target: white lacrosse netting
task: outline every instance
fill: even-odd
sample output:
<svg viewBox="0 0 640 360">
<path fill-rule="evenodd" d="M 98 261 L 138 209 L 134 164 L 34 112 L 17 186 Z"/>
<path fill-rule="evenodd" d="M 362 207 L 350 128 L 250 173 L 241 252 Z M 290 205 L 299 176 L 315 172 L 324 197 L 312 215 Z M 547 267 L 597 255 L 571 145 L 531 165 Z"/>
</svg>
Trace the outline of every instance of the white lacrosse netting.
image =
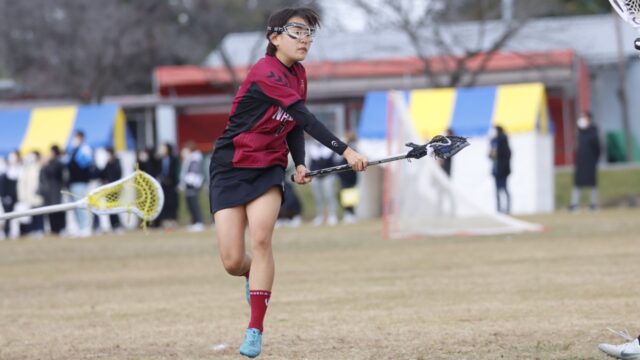
<svg viewBox="0 0 640 360">
<path fill-rule="evenodd" d="M 47 206 L 20 211 L 16 211 L 0 215 L 0 220 L 5 220 L 20 217 L 58 212 L 81 208 L 87 209 L 95 214 L 101 215 L 123 213 L 132 213 L 143 219 L 143 228 L 147 221 L 154 220 L 161 212 L 164 202 L 164 195 L 160 184 L 152 177 L 143 171 L 137 170 L 131 174 L 117 181 L 103 185 L 93 190 L 85 197 L 74 202 Z"/>
<path fill-rule="evenodd" d="M 624 20 L 630 24 L 635 28 L 640 29 L 640 0 L 609 0 L 611 4 L 614 9 L 620 16 Z"/>
<path fill-rule="evenodd" d="M 535 231 L 541 231 L 543 226 L 523 221 L 498 213 L 488 212 L 475 204 L 457 190 L 435 159 L 430 157 L 412 161 L 399 161 L 387 164 L 384 175 L 384 221 L 385 237 L 393 239 L 420 236 L 471 235 L 486 235 Z M 425 142 L 418 138 L 411 116 L 402 94 L 398 92 L 391 92 L 389 97 L 388 142 L 389 153 L 398 153 L 406 150 L 405 142 Z M 473 144 L 462 151 L 474 151 Z"/>
</svg>

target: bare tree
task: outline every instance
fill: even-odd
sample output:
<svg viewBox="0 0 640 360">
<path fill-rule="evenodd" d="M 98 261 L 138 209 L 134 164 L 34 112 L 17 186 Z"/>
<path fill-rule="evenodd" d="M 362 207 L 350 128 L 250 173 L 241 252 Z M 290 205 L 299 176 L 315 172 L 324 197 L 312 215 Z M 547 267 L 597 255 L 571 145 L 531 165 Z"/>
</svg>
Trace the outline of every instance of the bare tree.
<svg viewBox="0 0 640 360">
<path fill-rule="evenodd" d="M 484 72 L 489 62 L 517 32 L 523 26 L 523 21 L 514 19 L 496 24 L 495 19 L 491 24 L 491 35 L 488 30 L 491 21 L 499 14 L 500 4 L 490 0 L 468 1 L 414 1 L 408 0 L 388 2 L 383 1 L 351 0 L 353 4 L 364 11 L 368 16 L 373 27 L 398 30 L 407 36 L 417 56 L 422 61 L 424 73 L 431 87 L 443 87 L 471 86 L 476 83 L 478 75 Z M 475 19 L 473 39 L 461 38 L 462 34 L 451 31 L 451 23 L 471 17 Z M 499 34 L 494 33 L 498 28 Z"/>
<path fill-rule="evenodd" d="M 46 97 L 72 97 L 87 102 L 99 102 L 106 95 L 150 92 L 153 67 L 161 65 L 199 64 L 227 33 L 234 31 L 249 31 L 263 28 L 269 13 L 279 7 L 302 4 L 314 4 L 308 0 L 127 0 L 92 1 L 82 0 L 0 0 L 0 74 L 13 78 L 22 84 L 29 96 Z"/>
</svg>

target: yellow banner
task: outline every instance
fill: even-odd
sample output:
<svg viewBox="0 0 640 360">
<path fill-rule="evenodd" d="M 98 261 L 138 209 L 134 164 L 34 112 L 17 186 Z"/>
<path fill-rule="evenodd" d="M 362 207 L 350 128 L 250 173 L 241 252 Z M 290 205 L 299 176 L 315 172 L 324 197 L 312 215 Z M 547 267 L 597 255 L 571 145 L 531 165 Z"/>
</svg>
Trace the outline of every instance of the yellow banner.
<svg viewBox="0 0 640 360">
<path fill-rule="evenodd" d="M 423 140 L 427 140 L 437 135 L 442 135 L 449 126 L 455 104 L 456 92 L 455 88 L 444 88 L 440 89 L 427 89 L 411 91 L 410 98 L 410 110 L 417 133 Z"/>
<path fill-rule="evenodd" d="M 117 108 L 116 115 L 113 132 L 113 147 L 116 152 L 121 151 L 127 150 L 126 137 L 126 131 L 125 133 L 126 126 L 126 122 L 124 113 L 121 108 Z"/>
<path fill-rule="evenodd" d="M 546 103 L 543 104 L 544 98 L 544 89 L 542 84 L 538 83 L 526 84 L 502 85 L 497 87 L 497 91 L 492 121 L 493 125 L 501 125 L 507 134 L 537 131 L 535 130 L 540 119 L 540 132 L 546 132 L 548 127 L 547 122 L 547 110 L 541 111 L 541 109 L 546 109 Z"/>
<path fill-rule="evenodd" d="M 39 151 L 42 155 L 47 155 L 52 145 L 58 145 L 62 150 L 66 147 L 68 138 L 73 127 L 74 121 L 76 116 L 77 108 L 72 105 L 67 107 L 35 108 L 31 111 L 31 118 L 24 138 L 21 145 L 20 151 L 23 156 L 35 150 Z"/>
</svg>

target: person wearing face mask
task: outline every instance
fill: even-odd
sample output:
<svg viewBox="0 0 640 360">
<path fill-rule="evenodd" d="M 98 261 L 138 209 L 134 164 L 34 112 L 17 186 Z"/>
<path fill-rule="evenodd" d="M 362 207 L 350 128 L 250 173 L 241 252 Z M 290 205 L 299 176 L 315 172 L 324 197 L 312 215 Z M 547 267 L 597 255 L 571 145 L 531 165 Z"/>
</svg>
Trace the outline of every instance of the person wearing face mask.
<svg viewBox="0 0 640 360">
<path fill-rule="evenodd" d="M 108 157 L 107 162 L 104 167 L 100 172 L 100 179 L 103 184 L 108 184 L 120 180 L 122 177 L 122 169 L 120 161 L 113 147 L 108 147 L 104 150 L 106 150 Z M 119 214 L 113 214 L 109 215 L 110 222 L 112 231 L 120 232 L 122 227 Z"/>
<path fill-rule="evenodd" d="M 17 183 L 22 167 L 20 153 L 16 150 L 8 154 L 5 174 L 3 184 L 0 195 L 2 200 L 2 205 L 5 213 L 14 211 L 15 205 L 17 201 Z M 6 237 L 16 238 L 18 234 L 13 224 L 17 224 L 18 219 L 15 219 L 10 221 L 6 221 L 4 230 Z"/>
<path fill-rule="evenodd" d="M 177 224 L 178 196 L 177 188 L 179 183 L 179 166 L 177 158 L 174 154 L 173 147 L 170 143 L 163 143 L 160 147 L 158 153 L 158 173 L 157 178 L 164 192 L 164 205 L 158 218 L 158 223 L 166 229 L 173 229 Z"/>
<path fill-rule="evenodd" d="M 197 232 L 204 230 L 203 219 L 199 201 L 200 190 L 204 184 L 205 176 L 203 169 L 203 154 L 196 148 L 195 143 L 188 141 L 185 145 L 181 153 L 182 161 L 179 189 L 184 193 L 188 209 L 191 216 L 191 224 L 188 231 Z"/>
<path fill-rule="evenodd" d="M 67 164 L 69 179 L 69 192 L 78 198 L 82 198 L 86 196 L 88 191 L 88 184 L 92 177 L 92 168 L 94 164 L 93 152 L 90 146 L 85 143 L 85 133 L 81 130 L 77 130 L 74 134 L 68 153 Z M 93 216 L 85 209 L 74 209 L 78 230 L 77 235 L 84 237 L 91 236 Z"/>
<path fill-rule="evenodd" d="M 18 177 L 17 188 L 18 202 L 26 209 L 24 210 L 41 206 L 45 203 L 40 192 L 42 187 L 40 183 L 40 174 L 42 167 L 40 153 L 37 151 L 33 151 L 24 158 L 22 170 Z M 33 215 L 29 224 L 21 225 L 21 234 L 25 235 L 28 234 L 35 237 L 42 237 L 44 234 L 44 215 Z"/>
<path fill-rule="evenodd" d="M 575 153 L 574 184 L 571 195 L 570 211 L 575 211 L 579 208 L 581 191 L 583 189 L 590 189 L 590 209 L 593 210 L 597 209 L 598 201 L 597 178 L 597 166 L 601 151 L 599 136 L 597 127 L 593 122 L 591 113 L 587 111 L 582 113 L 577 122 L 578 131 L 577 138 L 577 145 Z"/>
<path fill-rule="evenodd" d="M 507 135 L 501 126 L 494 126 L 493 136 L 490 143 L 491 147 L 489 155 L 492 161 L 492 173 L 495 179 L 497 208 L 498 212 L 507 214 L 510 213 L 510 194 L 507 188 L 507 179 L 510 174 L 511 170 L 510 166 L 511 152 Z"/>
<path fill-rule="evenodd" d="M 40 173 L 40 181 L 41 187 L 40 192 L 43 197 L 44 206 L 62 204 L 62 192 L 64 185 L 66 174 L 65 166 L 62 160 L 62 154 L 58 145 L 52 145 L 50 149 L 50 156 Z M 51 232 L 56 235 L 60 234 L 65 230 L 66 224 L 66 214 L 63 212 L 55 212 L 47 215 L 49 222 Z"/>
<path fill-rule="evenodd" d="M 0 156 L 0 213 L 5 213 L 4 207 L 2 204 L 2 196 L 4 192 L 5 181 L 6 179 L 7 163 L 6 158 Z M 6 238 L 4 228 L 6 221 L 0 221 L 0 240 L 5 240 Z"/>
<path fill-rule="evenodd" d="M 140 170 L 147 173 L 153 177 L 157 177 L 158 173 L 158 167 L 157 162 L 155 156 L 149 155 L 154 153 L 152 149 L 143 148 L 138 151 L 137 156 L 137 165 Z"/>
</svg>

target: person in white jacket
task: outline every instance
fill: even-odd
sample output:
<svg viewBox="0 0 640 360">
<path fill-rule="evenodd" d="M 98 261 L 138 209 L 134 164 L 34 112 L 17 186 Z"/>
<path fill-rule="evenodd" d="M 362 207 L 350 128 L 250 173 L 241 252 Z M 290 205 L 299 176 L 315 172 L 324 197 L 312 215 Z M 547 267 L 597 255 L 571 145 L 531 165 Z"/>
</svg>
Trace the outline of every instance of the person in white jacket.
<svg viewBox="0 0 640 360">
<path fill-rule="evenodd" d="M 17 196 L 18 202 L 16 206 L 22 209 L 29 209 L 42 206 L 44 202 L 40 190 L 40 174 L 42 166 L 40 152 L 34 151 L 24 157 L 22 169 L 18 176 L 17 183 Z M 43 215 L 36 215 L 31 217 L 31 221 L 25 226 L 21 226 L 23 235 L 28 234 L 36 237 L 40 237 L 44 235 L 44 219 Z"/>
<path fill-rule="evenodd" d="M 204 229 L 201 207 L 200 208 L 199 197 L 200 191 L 204 183 L 203 156 L 201 152 L 196 148 L 194 142 L 188 142 L 183 149 L 181 153 L 182 161 L 180 176 L 179 190 L 183 192 L 185 196 L 187 205 L 192 219 L 189 231 L 199 232 Z"/>
</svg>

